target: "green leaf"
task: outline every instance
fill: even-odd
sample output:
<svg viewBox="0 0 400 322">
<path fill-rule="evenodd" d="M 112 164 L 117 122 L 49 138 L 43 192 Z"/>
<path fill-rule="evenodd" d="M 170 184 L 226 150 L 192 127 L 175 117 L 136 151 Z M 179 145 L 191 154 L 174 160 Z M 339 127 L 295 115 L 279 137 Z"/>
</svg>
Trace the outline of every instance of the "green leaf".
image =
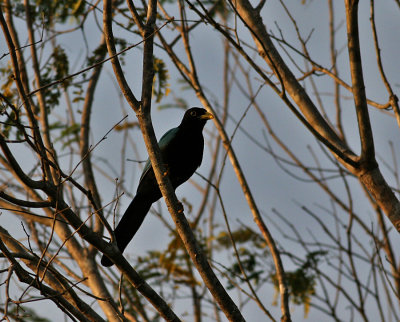
<svg viewBox="0 0 400 322">
<path fill-rule="evenodd" d="M 315 269 L 319 261 L 321 256 L 324 256 L 328 253 L 325 251 L 315 251 L 307 254 L 305 262 L 297 269 L 293 271 L 286 271 L 285 274 L 286 282 L 288 287 L 291 301 L 295 304 L 304 306 L 304 316 L 307 317 L 311 301 L 311 297 L 315 294 L 316 277 Z M 279 284 L 278 279 L 276 274 L 271 274 L 271 278 L 274 284 L 275 290 L 275 300 L 279 292 Z"/>
<path fill-rule="evenodd" d="M 154 69 L 155 75 L 154 73 L 153 88 L 153 95 L 155 95 L 156 101 L 156 103 L 159 103 L 163 97 L 168 95 L 170 91 L 168 82 L 169 76 L 168 71 L 165 64 L 163 60 L 154 57 L 153 63 Z"/>
</svg>

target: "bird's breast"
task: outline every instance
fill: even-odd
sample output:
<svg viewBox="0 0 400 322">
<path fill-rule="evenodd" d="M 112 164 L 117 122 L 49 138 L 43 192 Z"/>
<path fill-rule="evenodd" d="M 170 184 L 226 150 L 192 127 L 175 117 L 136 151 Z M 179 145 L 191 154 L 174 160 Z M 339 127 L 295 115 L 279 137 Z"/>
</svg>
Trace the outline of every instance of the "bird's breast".
<svg viewBox="0 0 400 322">
<path fill-rule="evenodd" d="M 170 177 L 173 182 L 173 185 L 176 187 L 190 178 L 195 171 L 200 165 L 202 160 L 204 145 L 204 141 L 202 136 L 196 136 L 185 135 L 177 137 L 173 144 L 171 144 L 166 152 L 164 161 L 167 165 Z"/>
</svg>

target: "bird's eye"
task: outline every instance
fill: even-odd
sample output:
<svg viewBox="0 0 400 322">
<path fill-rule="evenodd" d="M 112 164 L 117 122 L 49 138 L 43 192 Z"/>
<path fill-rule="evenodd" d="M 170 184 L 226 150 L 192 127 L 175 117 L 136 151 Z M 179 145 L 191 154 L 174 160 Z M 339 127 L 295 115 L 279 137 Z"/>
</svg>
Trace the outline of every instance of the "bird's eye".
<svg viewBox="0 0 400 322">
<path fill-rule="evenodd" d="M 190 114 L 191 116 L 195 117 L 196 115 L 196 111 L 191 111 Z"/>
</svg>

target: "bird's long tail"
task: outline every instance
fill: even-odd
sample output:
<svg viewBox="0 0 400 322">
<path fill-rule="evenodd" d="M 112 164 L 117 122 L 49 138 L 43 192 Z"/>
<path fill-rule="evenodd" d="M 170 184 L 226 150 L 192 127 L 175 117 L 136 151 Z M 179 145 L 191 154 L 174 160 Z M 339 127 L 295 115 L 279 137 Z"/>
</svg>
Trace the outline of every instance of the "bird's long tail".
<svg viewBox="0 0 400 322">
<path fill-rule="evenodd" d="M 116 238 L 117 246 L 122 253 L 126 247 L 138 230 L 142 223 L 151 206 L 153 201 L 142 197 L 137 195 L 131 202 L 120 221 L 116 228 L 114 232 Z M 101 261 L 101 265 L 108 267 L 113 265 L 110 259 L 103 254 Z"/>
</svg>

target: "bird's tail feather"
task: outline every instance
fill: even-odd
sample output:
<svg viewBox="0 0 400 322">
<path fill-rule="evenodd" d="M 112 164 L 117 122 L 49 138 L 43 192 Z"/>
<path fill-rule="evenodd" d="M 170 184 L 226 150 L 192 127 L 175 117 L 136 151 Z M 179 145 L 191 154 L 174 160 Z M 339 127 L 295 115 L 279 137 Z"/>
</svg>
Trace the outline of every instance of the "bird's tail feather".
<svg viewBox="0 0 400 322">
<path fill-rule="evenodd" d="M 138 230 L 142 223 L 151 206 L 153 201 L 146 198 L 136 196 L 132 201 L 125 212 L 116 228 L 114 232 L 116 238 L 117 246 L 122 253 L 126 247 Z M 102 265 L 108 267 L 114 265 L 109 258 L 103 255 L 101 262 Z"/>
</svg>

